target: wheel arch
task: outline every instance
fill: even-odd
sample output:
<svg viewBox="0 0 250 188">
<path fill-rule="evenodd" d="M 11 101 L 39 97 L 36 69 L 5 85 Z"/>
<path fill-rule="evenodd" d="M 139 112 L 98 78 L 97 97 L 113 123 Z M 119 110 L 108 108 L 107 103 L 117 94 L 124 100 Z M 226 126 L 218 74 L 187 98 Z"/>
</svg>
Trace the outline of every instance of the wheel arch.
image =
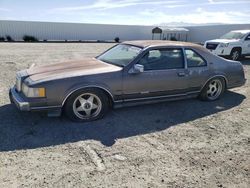
<svg viewBox="0 0 250 188">
<path fill-rule="evenodd" d="M 228 84 L 228 80 L 225 75 L 215 75 L 213 76 L 208 79 L 207 80 L 203 85 L 200 91 L 201 93 L 202 91 L 207 84 L 208 83 L 210 83 L 208 82 L 215 78 L 222 78 L 225 82 L 225 90 L 227 88 Z"/>
<path fill-rule="evenodd" d="M 68 98 L 74 93 L 80 90 L 85 89 L 95 89 L 100 90 L 108 97 L 110 105 L 113 105 L 114 101 L 114 99 L 112 93 L 107 89 L 101 86 L 91 85 L 93 86 L 85 86 L 76 88 L 72 90 L 65 96 L 63 101 L 61 105 L 63 108 Z"/>
<path fill-rule="evenodd" d="M 233 47 L 230 53 L 231 54 L 233 50 L 239 49 L 242 54 L 242 47 L 240 46 L 236 46 L 234 47 Z"/>
</svg>

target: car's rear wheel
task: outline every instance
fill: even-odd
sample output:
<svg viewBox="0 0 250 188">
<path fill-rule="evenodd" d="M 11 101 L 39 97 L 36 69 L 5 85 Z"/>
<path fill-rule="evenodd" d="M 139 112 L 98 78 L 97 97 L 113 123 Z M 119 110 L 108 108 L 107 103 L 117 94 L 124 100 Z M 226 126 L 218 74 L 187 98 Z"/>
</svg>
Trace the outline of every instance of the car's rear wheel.
<svg viewBox="0 0 250 188">
<path fill-rule="evenodd" d="M 211 80 L 205 85 L 205 86 L 202 91 L 200 95 L 201 100 L 212 101 L 219 99 L 223 94 L 225 90 L 225 82 L 223 78 L 215 78 Z"/>
<path fill-rule="evenodd" d="M 241 56 L 241 52 L 240 48 L 236 48 L 232 49 L 232 50 L 230 54 L 230 59 L 237 61 L 240 60 Z"/>
<path fill-rule="evenodd" d="M 72 120 L 82 122 L 91 121 L 102 118 L 105 114 L 109 108 L 109 104 L 108 99 L 104 92 L 98 89 L 83 89 L 85 90 L 80 90 L 72 94 L 67 100 L 64 109 L 67 116 Z"/>
</svg>

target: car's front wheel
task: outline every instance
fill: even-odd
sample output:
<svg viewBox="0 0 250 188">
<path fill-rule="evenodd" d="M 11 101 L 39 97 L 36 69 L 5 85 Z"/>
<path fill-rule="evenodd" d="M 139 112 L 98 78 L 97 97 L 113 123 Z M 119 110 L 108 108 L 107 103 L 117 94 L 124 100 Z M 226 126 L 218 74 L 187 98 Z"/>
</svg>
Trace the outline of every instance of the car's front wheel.
<svg viewBox="0 0 250 188">
<path fill-rule="evenodd" d="M 109 104 L 108 99 L 104 92 L 100 90 L 96 89 L 84 89 L 78 91 L 74 93 L 68 98 L 64 107 L 65 112 L 68 117 L 73 120 L 76 121 L 82 122 L 91 121 L 102 118 L 105 114 L 109 108 Z"/>
<path fill-rule="evenodd" d="M 240 60 L 241 56 L 241 52 L 240 48 L 236 48 L 232 49 L 232 50 L 230 54 L 230 59 L 236 61 Z"/>
<path fill-rule="evenodd" d="M 225 82 L 223 78 L 215 78 L 211 80 L 210 80 L 205 86 L 202 91 L 200 95 L 201 100 L 212 101 L 219 99 L 224 92 L 225 90 Z"/>
</svg>

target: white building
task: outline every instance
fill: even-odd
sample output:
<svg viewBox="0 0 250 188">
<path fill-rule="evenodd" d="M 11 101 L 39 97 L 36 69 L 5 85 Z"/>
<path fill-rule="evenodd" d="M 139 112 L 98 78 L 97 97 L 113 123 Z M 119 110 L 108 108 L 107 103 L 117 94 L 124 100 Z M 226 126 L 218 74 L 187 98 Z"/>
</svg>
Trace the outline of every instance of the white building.
<svg viewBox="0 0 250 188">
<path fill-rule="evenodd" d="M 119 37 L 122 41 L 127 40 L 133 40 L 152 39 L 152 30 L 156 26 L 144 26 L 114 25 L 94 24 L 72 23 L 39 22 L 20 21 L 16 21 L 0 20 L 0 37 L 4 37 L 8 35 L 12 37 L 15 41 L 22 41 L 23 35 L 28 35 L 33 36 L 42 41 L 44 40 L 61 41 L 68 40 L 68 41 L 72 40 L 77 41 L 82 40 L 111 40 L 113 41 L 115 37 Z M 181 31 L 188 35 L 183 35 L 181 40 L 186 40 L 192 42 L 203 42 L 206 40 L 216 38 L 231 30 L 250 29 L 250 24 L 233 24 L 231 25 L 225 25 L 203 26 L 193 26 L 185 27 L 185 31 L 181 29 Z M 172 33 L 173 29 L 164 27 L 164 38 L 169 39 L 171 38 L 167 38 L 169 33 Z M 176 31 L 176 36 L 178 36 L 178 32 Z M 178 30 L 178 27 L 173 30 Z"/>
</svg>

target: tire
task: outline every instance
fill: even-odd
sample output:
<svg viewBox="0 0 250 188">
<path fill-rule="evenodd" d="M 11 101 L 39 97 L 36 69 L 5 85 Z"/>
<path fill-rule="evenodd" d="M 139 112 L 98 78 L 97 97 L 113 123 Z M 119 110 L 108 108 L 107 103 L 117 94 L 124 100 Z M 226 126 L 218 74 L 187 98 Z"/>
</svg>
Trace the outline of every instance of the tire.
<svg viewBox="0 0 250 188">
<path fill-rule="evenodd" d="M 222 96 L 225 91 L 226 86 L 225 84 L 225 80 L 222 78 L 214 78 L 209 81 L 202 90 L 199 97 L 200 97 L 201 100 L 206 101 L 214 101 L 218 99 Z"/>
<path fill-rule="evenodd" d="M 240 60 L 241 56 L 241 49 L 239 48 L 233 48 L 230 54 L 230 59 L 236 61 Z"/>
<path fill-rule="evenodd" d="M 89 88 L 90 89 L 85 89 L 79 90 L 70 95 L 70 96 L 67 100 L 64 106 L 64 111 L 67 116 L 72 120 L 78 122 L 85 122 L 92 121 L 103 118 L 109 108 L 109 99 L 103 91 L 99 89 L 95 89 Z"/>
</svg>

